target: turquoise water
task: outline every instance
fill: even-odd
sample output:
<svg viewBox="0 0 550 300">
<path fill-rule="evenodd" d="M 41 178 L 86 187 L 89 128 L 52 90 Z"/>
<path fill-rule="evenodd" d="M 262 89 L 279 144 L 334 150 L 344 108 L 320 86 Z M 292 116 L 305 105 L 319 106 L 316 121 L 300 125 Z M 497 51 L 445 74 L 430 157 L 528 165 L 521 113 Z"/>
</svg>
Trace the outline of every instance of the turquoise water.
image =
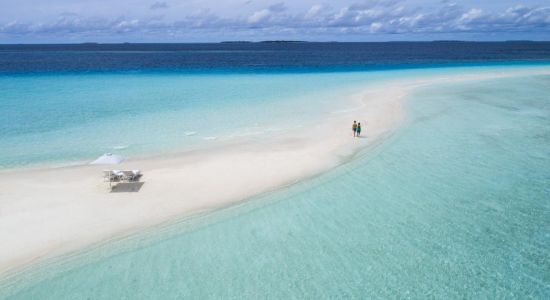
<svg viewBox="0 0 550 300">
<path fill-rule="evenodd" d="M 355 105 L 345 100 L 348 95 L 385 79 L 406 78 L 436 74 L 493 69 L 503 69 L 508 70 L 521 67 L 502 66 L 371 72 L 310 73 L 226 74 L 221 73 L 191 74 L 172 72 L 155 72 L 65 73 L 10 75 L 0 76 L 0 113 L 0 144 L 2 151 L 0 158 L 0 169 L 7 168 L 86 163 L 107 152 L 112 152 L 132 157 L 170 152 L 178 152 L 245 137 L 254 137 L 307 126 L 334 112 Z"/>
<path fill-rule="evenodd" d="M 0 142 L 4 152 L 0 159 L 0 168 L 26 166 L 41 164 L 89 161 L 106 152 L 115 152 L 130 156 L 151 154 L 166 151 L 180 151 L 205 144 L 213 138 L 226 139 L 295 128 L 334 109 L 335 90 L 355 83 L 365 76 L 353 73 L 331 76 L 327 74 L 281 75 L 239 75 L 156 73 L 109 73 L 105 74 L 63 74 L 0 76 L 0 110 L 3 116 L 0 120 Z M 302 119 L 295 119 L 295 113 L 303 114 Z"/>
<path fill-rule="evenodd" d="M 107 244 L 79 255 L 34 268 L 13 278 L 3 289 L 8 299 L 128 299 L 307 298 L 397 298 L 480 299 L 524 298 L 546 299 L 550 297 L 550 82 L 550 76 L 534 76 L 429 87 L 418 91 L 406 101 L 407 120 L 405 124 L 381 141 L 365 150 L 352 161 L 328 173 L 277 192 L 259 197 L 241 205 L 154 230 L 150 233 Z"/>
</svg>

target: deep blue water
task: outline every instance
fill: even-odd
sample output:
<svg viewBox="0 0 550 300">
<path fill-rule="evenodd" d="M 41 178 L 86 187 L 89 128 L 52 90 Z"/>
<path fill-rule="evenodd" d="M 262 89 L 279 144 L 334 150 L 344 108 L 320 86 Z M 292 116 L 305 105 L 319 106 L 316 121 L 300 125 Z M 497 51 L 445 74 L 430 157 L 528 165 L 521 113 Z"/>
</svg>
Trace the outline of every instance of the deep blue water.
<svg viewBox="0 0 550 300">
<path fill-rule="evenodd" d="M 385 43 L 223 43 L 201 44 L 109 44 L 33 45 L 0 45 L 0 73 L 53 72 L 153 71 L 215 72 L 278 72 L 282 71 L 299 72 L 322 71 L 355 71 L 389 69 L 468 65 L 535 63 L 550 60 L 550 42 L 389 42 Z"/>
</svg>

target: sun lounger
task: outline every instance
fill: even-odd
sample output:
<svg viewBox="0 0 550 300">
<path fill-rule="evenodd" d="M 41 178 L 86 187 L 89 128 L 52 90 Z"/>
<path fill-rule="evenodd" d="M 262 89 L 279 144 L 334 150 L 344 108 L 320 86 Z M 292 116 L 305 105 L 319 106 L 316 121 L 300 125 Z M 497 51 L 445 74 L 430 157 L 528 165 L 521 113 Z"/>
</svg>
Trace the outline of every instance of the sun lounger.
<svg viewBox="0 0 550 300">
<path fill-rule="evenodd" d="M 130 182 L 133 181 L 137 180 L 141 175 L 140 170 L 131 170 L 129 171 L 121 171 L 123 175 L 123 180 Z"/>
<path fill-rule="evenodd" d="M 109 187 L 113 188 L 112 184 L 114 183 L 127 182 L 134 182 L 138 180 L 142 175 L 140 171 L 141 170 L 103 170 L 103 177 L 105 182 L 109 182 Z"/>
<path fill-rule="evenodd" d="M 121 171 L 117 170 L 103 170 L 103 177 L 105 182 L 115 182 L 121 180 L 123 174 Z"/>
</svg>

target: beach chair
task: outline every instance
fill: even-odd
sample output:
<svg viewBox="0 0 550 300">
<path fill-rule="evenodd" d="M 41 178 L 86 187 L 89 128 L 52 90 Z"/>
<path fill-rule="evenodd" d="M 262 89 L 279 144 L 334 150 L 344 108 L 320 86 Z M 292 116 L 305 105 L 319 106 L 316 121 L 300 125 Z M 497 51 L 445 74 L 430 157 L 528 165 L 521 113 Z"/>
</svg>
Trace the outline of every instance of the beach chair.
<svg viewBox="0 0 550 300">
<path fill-rule="evenodd" d="M 103 170 L 103 174 L 104 182 L 109 182 L 111 188 L 113 182 L 117 182 L 121 180 L 123 176 L 123 174 L 121 171 L 117 170 Z"/>
<path fill-rule="evenodd" d="M 123 175 L 123 180 L 130 182 L 136 181 L 141 175 L 140 170 L 127 170 L 121 172 Z"/>
<path fill-rule="evenodd" d="M 112 170 L 103 170 L 103 176 L 104 182 L 111 182 L 115 180 L 116 178 L 116 176 Z"/>
<path fill-rule="evenodd" d="M 140 170 L 132 170 L 134 176 L 134 180 L 138 180 L 142 175 Z"/>
</svg>

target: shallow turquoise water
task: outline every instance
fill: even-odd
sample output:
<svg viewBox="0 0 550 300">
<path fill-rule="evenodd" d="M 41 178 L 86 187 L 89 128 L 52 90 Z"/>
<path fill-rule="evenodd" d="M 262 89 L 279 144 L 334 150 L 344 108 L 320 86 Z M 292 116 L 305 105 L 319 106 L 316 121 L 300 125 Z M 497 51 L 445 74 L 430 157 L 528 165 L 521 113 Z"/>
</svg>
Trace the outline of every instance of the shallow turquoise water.
<svg viewBox="0 0 550 300">
<path fill-rule="evenodd" d="M 0 158 L 0 169 L 6 168 L 81 163 L 88 162 L 107 152 L 113 152 L 132 157 L 170 152 L 177 152 L 243 137 L 252 137 L 307 126 L 333 112 L 355 105 L 342 100 L 349 94 L 381 80 L 450 73 L 462 70 L 513 69 L 521 66 L 403 70 L 376 72 L 352 72 L 318 73 L 218 74 L 214 72 L 205 74 L 189 74 L 173 72 L 66 73 L 10 75 L 0 75 L 0 144 L 2 151 Z"/>
<path fill-rule="evenodd" d="M 155 230 L 151 233 L 108 244 L 84 254 L 33 269 L 16 277 L 13 285 L 3 286 L 8 299 L 65 299 L 292 298 L 455 298 L 526 298 L 549 299 L 550 293 L 550 76 L 538 76 L 439 86 L 420 90 L 406 102 L 407 118 L 406 124 L 362 153 L 351 162 L 323 175 L 235 207 Z"/>
<path fill-rule="evenodd" d="M 0 168 L 89 161 L 106 152 L 115 152 L 130 156 L 156 154 L 168 151 L 180 151 L 199 146 L 205 146 L 208 141 L 263 134 L 304 126 L 337 108 L 338 90 L 350 88 L 370 77 L 361 73 L 319 74 L 269 74 L 257 75 L 235 74 L 123 73 L 104 73 L 100 74 L 51 74 L 11 76 L 0 76 L 0 113 L 0 144 L 4 150 L 0 160 Z"/>
</svg>

